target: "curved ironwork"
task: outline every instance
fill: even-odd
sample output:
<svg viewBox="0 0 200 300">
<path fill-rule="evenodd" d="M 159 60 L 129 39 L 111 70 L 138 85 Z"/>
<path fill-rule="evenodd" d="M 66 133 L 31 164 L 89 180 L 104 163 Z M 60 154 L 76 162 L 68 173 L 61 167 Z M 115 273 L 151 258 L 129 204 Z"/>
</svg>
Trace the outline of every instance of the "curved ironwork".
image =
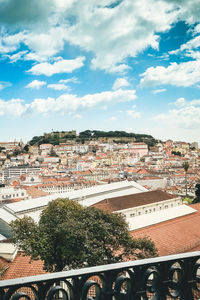
<svg viewBox="0 0 200 300">
<path fill-rule="evenodd" d="M 20 299 L 37 300 L 132 300 L 165 300 L 169 299 L 186 300 L 195 300 L 200 299 L 200 252 L 188 253 L 127 262 L 68 271 L 8 280 L 0 281 L 0 300 L 16 300 Z"/>
</svg>

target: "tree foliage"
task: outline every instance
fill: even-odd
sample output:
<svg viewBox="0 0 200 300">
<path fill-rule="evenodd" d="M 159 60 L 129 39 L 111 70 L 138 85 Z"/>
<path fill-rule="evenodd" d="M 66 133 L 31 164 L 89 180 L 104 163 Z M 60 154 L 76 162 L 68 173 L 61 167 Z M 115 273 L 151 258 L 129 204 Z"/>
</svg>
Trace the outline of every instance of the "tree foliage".
<svg viewBox="0 0 200 300">
<path fill-rule="evenodd" d="M 189 164 L 187 160 L 186 162 L 183 163 L 182 166 L 185 172 L 185 184 L 186 196 L 186 198 L 188 193 L 187 184 L 188 186 L 187 179 L 187 173 L 189 168 Z"/>
<path fill-rule="evenodd" d="M 30 255 L 32 259 L 40 259 L 44 261 L 44 269 L 51 272 L 58 271 L 65 269 L 78 268 L 118 262 L 128 259 L 142 258 L 155 256 L 157 253 L 153 242 L 147 238 L 134 239 L 129 233 L 127 224 L 122 216 L 118 214 L 114 214 L 100 210 L 96 208 L 92 207 L 85 208 L 76 202 L 66 199 L 58 199 L 49 203 L 48 207 L 42 212 L 38 225 L 29 217 L 25 217 L 17 220 L 11 224 L 14 242 L 26 255 Z"/>
<path fill-rule="evenodd" d="M 197 183 L 195 186 L 195 194 L 196 196 L 194 200 L 193 199 L 193 204 L 198 203 L 200 203 L 200 183 Z"/>
<path fill-rule="evenodd" d="M 123 141 L 123 138 L 134 138 L 136 142 L 144 142 L 150 146 L 154 146 L 156 142 L 156 140 L 150 135 L 144 134 L 128 133 L 124 131 L 108 131 L 90 130 L 86 130 L 84 131 L 79 133 L 79 138 L 86 139 L 86 140 L 89 139 L 108 138 L 117 138 L 122 140 L 120 141 L 114 141 L 117 142 L 128 142 L 124 139 Z"/>
<path fill-rule="evenodd" d="M 58 157 L 58 156 L 53 148 L 51 148 L 49 155 L 50 156 L 54 157 Z"/>
<path fill-rule="evenodd" d="M 189 163 L 187 161 L 183 163 L 182 166 L 185 172 L 187 173 L 187 172 L 189 168 Z"/>
<path fill-rule="evenodd" d="M 63 143 L 67 141 L 68 140 L 75 140 L 76 142 L 80 142 L 84 143 L 86 141 L 91 139 L 106 138 L 116 138 L 121 139 L 121 142 L 127 142 L 125 138 L 132 138 L 137 142 L 144 142 L 150 146 L 151 146 L 155 145 L 156 141 L 151 135 L 145 134 L 128 133 L 124 131 L 109 131 L 89 130 L 84 130 L 86 131 L 80 132 L 78 136 L 72 134 L 68 134 L 60 136 L 58 132 L 54 132 L 50 134 L 45 134 L 42 136 L 35 136 L 29 141 L 29 145 L 40 145 L 45 143 L 49 143 L 53 145 L 58 145 L 59 143 Z M 120 142 L 120 140 L 118 141 L 116 140 L 115 142 Z"/>
<path fill-rule="evenodd" d="M 0 145 L 0 152 L 7 149 L 4 148 L 6 147 L 1 147 Z"/>
<path fill-rule="evenodd" d="M 179 151 L 172 151 L 172 153 L 173 155 L 182 156 L 181 152 Z"/>
</svg>

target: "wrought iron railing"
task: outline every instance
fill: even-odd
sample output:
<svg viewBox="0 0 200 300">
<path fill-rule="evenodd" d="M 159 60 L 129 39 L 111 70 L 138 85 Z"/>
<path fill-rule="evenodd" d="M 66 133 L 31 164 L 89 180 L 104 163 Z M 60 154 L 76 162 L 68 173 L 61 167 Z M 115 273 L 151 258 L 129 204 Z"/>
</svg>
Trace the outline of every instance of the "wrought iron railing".
<svg viewBox="0 0 200 300">
<path fill-rule="evenodd" d="M 50 300 L 54 299 L 59 300 L 84 300 L 88 299 L 105 300 L 145 300 L 150 299 L 154 300 L 159 299 L 159 300 L 174 299 L 187 300 L 200 299 L 200 251 L 188 253 L 154 258 L 113 264 L 81 269 L 22 278 L 0 281 L 0 300 L 32 299 L 36 300 Z"/>
</svg>

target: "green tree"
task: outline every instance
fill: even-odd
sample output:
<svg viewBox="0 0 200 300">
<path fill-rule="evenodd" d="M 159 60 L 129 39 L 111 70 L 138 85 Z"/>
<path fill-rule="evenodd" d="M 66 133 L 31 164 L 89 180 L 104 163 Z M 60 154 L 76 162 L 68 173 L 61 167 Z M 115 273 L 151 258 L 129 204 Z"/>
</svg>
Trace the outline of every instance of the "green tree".
<svg viewBox="0 0 200 300">
<path fill-rule="evenodd" d="M 50 156 L 54 157 L 58 157 L 58 156 L 53 148 L 51 148 L 49 155 Z"/>
<path fill-rule="evenodd" d="M 196 196 L 192 203 L 195 204 L 196 203 L 200 203 L 200 183 L 197 183 L 195 186 L 195 194 Z"/>
<path fill-rule="evenodd" d="M 129 233 L 127 224 L 122 216 L 118 214 L 114 214 L 100 210 L 96 208 L 92 207 L 85 208 L 76 202 L 66 199 L 58 199 L 49 203 L 48 207 L 42 212 L 39 223 L 37 225 L 29 216 L 11 223 L 14 243 L 27 255 L 30 255 L 32 259 L 40 259 L 44 261 L 44 269 L 51 272 L 60 271 L 64 269 L 78 268 L 97 265 L 106 264 L 123 261 L 125 259 L 132 259 L 156 256 L 157 252 L 153 242 L 147 238 L 134 239 Z"/>
<path fill-rule="evenodd" d="M 0 145 L 0 152 L 7 149 L 4 148 L 6 147 L 1 147 Z"/>
<path fill-rule="evenodd" d="M 172 151 L 172 153 L 173 155 L 182 156 L 181 152 L 179 151 Z"/>
<path fill-rule="evenodd" d="M 25 145 L 23 151 L 24 149 L 24 152 L 28 153 L 29 149 L 29 145 L 27 144 Z"/>
<path fill-rule="evenodd" d="M 182 166 L 185 172 L 185 184 L 186 196 L 186 198 L 188 193 L 187 188 L 187 173 L 189 168 L 189 164 L 187 161 L 183 163 Z"/>
</svg>

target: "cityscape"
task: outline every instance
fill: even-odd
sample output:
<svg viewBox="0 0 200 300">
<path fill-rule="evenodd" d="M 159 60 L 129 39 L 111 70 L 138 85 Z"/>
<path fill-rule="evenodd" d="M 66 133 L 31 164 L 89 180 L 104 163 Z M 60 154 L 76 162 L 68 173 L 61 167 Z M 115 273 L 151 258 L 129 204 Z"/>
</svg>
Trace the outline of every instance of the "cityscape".
<svg viewBox="0 0 200 300">
<path fill-rule="evenodd" d="M 151 136 L 117 131 L 107 132 L 95 130 L 87 130 L 78 134 L 75 130 L 45 133 L 41 136 L 35 136 L 26 144 L 21 141 L 0 142 L 0 161 L 1 165 L 0 180 L 1 184 L 0 191 L 1 206 L 0 211 L 0 224 L 2 244 L 2 251 L 6 252 L 4 258 L 8 256 L 20 258 L 16 254 L 17 248 L 9 243 L 12 236 L 10 222 L 19 218 L 26 216 L 32 217 L 35 222 L 39 221 L 41 213 L 53 199 L 64 198 L 76 201 L 85 207 L 95 207 L 106 211 L 122 213 L 125 217 L 131 233 L 135 237 L 142 237 L 148 235 L 155 243 L 160 255 L 166 255 L 200 249 L 199 234 L 196 230 L 200 216 L 199 198 L 200 174 L 199 168 L 200 162 L 200 150 L 197 142 L 189 143 L 182 141 L 175 141 L 169 140 L 165 141 L 157 140 Z M 166 226 L 168 226 L 170 242 L 162 243 L 163 235 L 167 233 Z M 178 230 L 179 238 L 178 245 L 174 247 L 174 236 Z M 187 229 L 191 239 L 186 240 L 185 236 Z M 10 247 L 5 251 L 6 239 Z M 40 272 L 43 273 L 40 262 Z M 170 233 L 173 227 L 173 234 Z"/>
<path fill-rule="evenodd" d="M 131 134 L 127 133 L 127 137 L 107 137 L 108 133 L 104 132 L 100 132 L 102 136 L 96 137 L 91 133 L 87 136 L 87 130 L 78 135 L 75 131 L 52 132 L 39 137 L 35 137 L 26 145 L 22 141 L 0 142 L 0 162 L 1 166 L 0 179 L 1 184 L 6 186 L 21 187 L 26 186 L 27 191 L 22 199 L 35 198 L 34 194 L 38 196 L 48 194 L 61 193 L 102 184 L 122 181 L 127 180 L 133 180 L 142 184 L 150 189 L 155 189 L 160 188 L 167 192 L 185 197 L 189 201 L 195 197 L 195 186 L 199 181 L 200 173 L 199 169 L 200 159 L 200 150 L 198 146 L 198 142 L 188 143 L 181 141 L 157 141 L 152 137 L 148 136 L 139 138 L 140 142 L 137 142 L 135 137 L 128 137 Z M 8 190 L 7 194 L 1 193 L 1 201 L 12 202 L 20 200 L 22 196 L 19 192 L 19 199 Z M 186 173 L 183 165 L 187 162 L 189 166 Z M 42 143 L 43 140 L 52 140 L 53 144 L 49 143 Z M 117 135 L 115 131 L 112 135 Z"/>
<path fill-rule="evenodd" d="M 200 299 L 200 130 L 200 5 L 198 0 L 80 0 L 0 0 L 0 196 L 0 300 L 148 300 L 196 300 Z"/>
</svg>

